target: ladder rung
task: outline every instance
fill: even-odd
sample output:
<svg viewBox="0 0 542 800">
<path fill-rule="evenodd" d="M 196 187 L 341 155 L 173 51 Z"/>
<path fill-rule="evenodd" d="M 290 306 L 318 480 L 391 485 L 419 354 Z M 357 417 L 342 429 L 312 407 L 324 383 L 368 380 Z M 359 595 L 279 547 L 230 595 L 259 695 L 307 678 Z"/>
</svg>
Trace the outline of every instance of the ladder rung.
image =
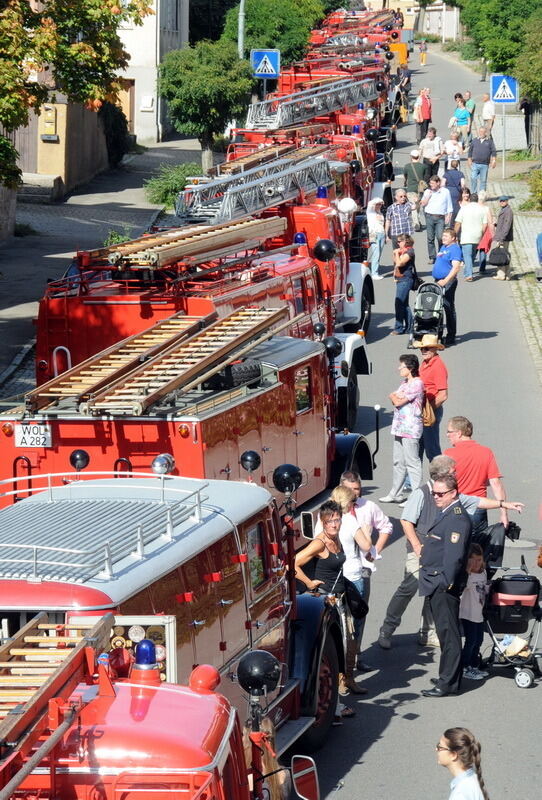
<svg viewBox="0 0 542 800">
<path fill-rule="evenodd" d="M 23 641 L 30 643 L 42 643 L 48 645 L 58 643 L 65 643 L 76 644 L 84 638 L 80 636 L 68 637 L 70 636 L 25 636 Z"/>
</svg>

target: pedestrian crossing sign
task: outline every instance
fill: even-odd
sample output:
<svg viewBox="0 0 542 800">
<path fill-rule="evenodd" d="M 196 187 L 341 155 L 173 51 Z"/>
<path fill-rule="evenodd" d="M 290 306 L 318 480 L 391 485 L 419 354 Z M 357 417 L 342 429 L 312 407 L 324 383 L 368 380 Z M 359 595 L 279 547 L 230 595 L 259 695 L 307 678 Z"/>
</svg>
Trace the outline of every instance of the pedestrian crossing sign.
<svg viewBox="0 0 542 800">
<path fill-rule="evenodd" d="M 494 103 L 500 104 L 511 103 L 515 103 L 519 102 L 519 92 L 518 81 L 511 76 L 500 74 L 493 74 L 490 81 L 491 99 Z"/>
<path fill-rule="evenodd" d="M 253 71 L 253 77 L 267 79 L 274 79 L 279 77 L 280 73 L 280 50 L 276 49 L 259 50 L 253 49 L 251 52 L 251 63 Z"/>
</svg>

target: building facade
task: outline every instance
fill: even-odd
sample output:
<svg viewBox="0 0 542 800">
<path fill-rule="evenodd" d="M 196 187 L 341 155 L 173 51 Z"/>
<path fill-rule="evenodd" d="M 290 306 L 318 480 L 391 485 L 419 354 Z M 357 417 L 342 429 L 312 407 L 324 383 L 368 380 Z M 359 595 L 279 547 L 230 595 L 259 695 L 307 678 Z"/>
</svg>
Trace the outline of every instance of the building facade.
<svg viewBox="0 0 542 800">
<path fill-rule="evenodd" d="M 170 129 L 165 101 L 160 98 L 157 91 L 158 68 L 166 53 L 172 50 L 180 49 L 187 44 L 189 36 L 189 0 L 153 0 L 154 13 L 145 17 L 142 25 L 123 26 L 120 31 L 124 47 L 130 55 L 129 66 L 120 73 L 126 84 L 120 98 L 123 110 L 128 120 L 130 132 L 136 136 L 138 142 L 143 144 L 161 141 Z"/>
</svg>

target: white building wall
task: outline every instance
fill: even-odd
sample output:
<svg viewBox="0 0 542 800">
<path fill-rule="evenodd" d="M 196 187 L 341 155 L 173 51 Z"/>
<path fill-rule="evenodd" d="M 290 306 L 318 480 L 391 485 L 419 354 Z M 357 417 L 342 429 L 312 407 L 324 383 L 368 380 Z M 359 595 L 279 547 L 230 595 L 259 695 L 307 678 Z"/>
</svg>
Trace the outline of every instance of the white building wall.
<svg viewBox="0 0 542 800">
<path fill-rule="evenodd" d="M 158 66 L 166 53 L 173 49 L 179 49 L 188 41 L 189 29 L 189 0 L 153 0 L 154 14 L 146 16 L 141 26 L 123 27 L 120 32 L 123 44 L 130 56 L 128 67 L 119 73 L 124 78 L 134 81 L 134 133 L 141 144 L 159 142 L 169 129 L 163 101 L 157 95 Z"/>
</svg>

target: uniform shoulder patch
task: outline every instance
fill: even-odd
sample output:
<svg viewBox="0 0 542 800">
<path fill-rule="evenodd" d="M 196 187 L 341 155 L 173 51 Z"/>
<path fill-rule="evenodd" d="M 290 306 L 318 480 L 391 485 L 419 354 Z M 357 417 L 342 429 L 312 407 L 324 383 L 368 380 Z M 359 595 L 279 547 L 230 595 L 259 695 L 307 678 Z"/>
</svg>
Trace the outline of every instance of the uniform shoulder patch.
<svg viewBox="0 0 542 800">
<path fill-rule="evenodd" d="M 451 535 L 450 540 L 451 538 L 451 543 L 454 544 L 458 543 L 460 539 L 460 533 L 456 532 L 452 532 Z"/>
<path fill-rule="evenodd" d="M 457 515 L 461 515 L 462 513 L 462 509 L 459 507 L 455 507 L 454 509 L 454 513 Z"/>
</svg>

